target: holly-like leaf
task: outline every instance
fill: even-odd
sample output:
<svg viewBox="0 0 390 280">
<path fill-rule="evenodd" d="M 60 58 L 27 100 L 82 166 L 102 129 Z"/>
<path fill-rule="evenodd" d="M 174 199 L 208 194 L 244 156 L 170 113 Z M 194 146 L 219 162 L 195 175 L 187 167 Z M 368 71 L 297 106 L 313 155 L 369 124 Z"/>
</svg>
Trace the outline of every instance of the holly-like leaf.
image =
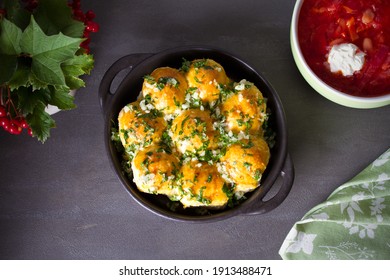
<svg viewBox="0 0 390 280">
<path fill-rule="evenodd" d="M 51 97 L 51 93 L 47 90 L 44 89 L 38 90 L 33 91 L 31 87 L 21 87 L 11 93 L 15 94 L 16 93 L 18 97 L 18 106 L 21 110 L 23 114 L 32 114 L 34 111 L 35 107 L 41 103 L 47 104 L 49 101 Z"/>
<path fill-rule="evenodd" d="M 85 87 L 85 82 L 80 78 L 76 76 L 74 76 L 68 75 L 70 76 L 65 76 L 65 78 L 67 86 L 68 86 L 73 89 L 78 89 L 82 87 Z"/>
<path fill-rule="evenodd" d="M 38 79 L 35 75 L 31 70 L 31 58 L 23 57 L 18 57 L 18 61 L 17 68 L 12 77 L 7 83 L 11 90 L 13 90 L 17 89 L 21 87 L 29 87 L 31 86 L 33 91 L 43 89 L 47 89 L 48 85 L 48 83 L 46 83 Z"/>
<path fill-rule="evenodd" d="M 85 54 L 78 55 L 66 61 L 61 65 L 63 69 L 67 68 L 67 72 L 71 75 L 75 75 L 90 74 L 90 71 L 93 69 L 94 63 L 93 55 L 84 53 Z"/>
<path fill-rule="evenodd" d="M 21 56 L 17 58 L 17 67 L 11 79 L 7 83 L 11 90 L 17 89 L 21 87 L 28 87 L 32 86 L 33 90 L 45 89 L 48 87 L 48 83 L 46 83 L 38 79 L 32 71 L 31 73 L 31 67 L 32 59 L 29 57 L 25 57 Z"/>
<path fill-rule="evenodd" d="M 69 88 L 73 89 L 77 89 L 85 86 L 85 83 L 79 76 L 86 74 L 89 74 L 93 67 L 94 63 L 93 56 L 88 54 L 83 54 L 74 57 L 64 62 L 61 67 L 65 76 L 66 83 Z"/>
<path fill-rule="evenodd" d="M 49 103 L 52 105 L 57 106 L 59 109 L 66 110 L 74 109 L 76 106 L 74 103 L 74 98 L 73 96 L 69 94 L 71 90 L 67 87 L 61 87 L 53 88 L 55 87 L 50 87 L 50 92 L 51 98 Z"/>
<path fill-rule="evenodd" d="M 35 107 L 33 113 L 26 115 L 26 120 L 30 127 L 34 136 L 38 138 L 38 140 L 44 143 L 50 135 L 50 129 L 55 127 L 55 122 L 47 112 L 45 112 L 45 107 L 46 107 L 43 103 L 39 102 Z"/>
<path fill-rule="evenodd" d="M 16 71 L 15 70 L 12 77 L 7 83 L 11 90 L 13 90 L 18 89 L 18 88 L 23 86 L 28 87 L 29 85 L 29 76 L 31 71 L 29 67 L 24 63 L 19 60 L 23 60 L 24 59 L 19 57 L 18 59 Z"/>
<path fill-rule="evenodd" d="M 52 35 L 60 33 L 60 32 L 66 35 L 71 37 L 78 38 L 82 37 L 85 26 L 82 22 L 73 19 L 72 14 L 71 8 L 68 6 L 67 1 L 59 0 L 39 0 L 39 4 L 37 9 L 34 14 L 35 19 L 40 26 L 43 31 L 48 35 Z"/>
<path fill-rule="evenodd" d="M 71 38 L 60 33 L 56 35 L 48 36 L 43 32 L 32 16 L 29 26 L 23 32 L 21 40 L 21 51 L 32 57 L 31 70 L 35 77 L 43 83 L 59 86 L 65 85 L 65 78 L 61 68 L 61 63 L 73 57 L 79 48 L 79 46 L 83 39 Z"/>
<path fill-rule="evenodd" d="M 0 51 L 2 54 L 13 55 L 19 55 L 21 51 L 20 45 L 20 41 L 22 36 L 22 30 L 17 26 L 13 23 L 5 18 L 4 19 L 0 21 Z"/>
</svg>

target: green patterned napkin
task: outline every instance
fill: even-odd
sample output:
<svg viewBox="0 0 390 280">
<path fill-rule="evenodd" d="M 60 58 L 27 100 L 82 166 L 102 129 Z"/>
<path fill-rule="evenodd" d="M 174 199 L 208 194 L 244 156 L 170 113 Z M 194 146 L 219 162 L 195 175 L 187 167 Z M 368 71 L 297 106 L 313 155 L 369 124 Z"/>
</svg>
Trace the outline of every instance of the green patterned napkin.
<svg viewBox="0 0 390 280">
<path fill-rule="evenodd" d="M 311 209 L 302 219 L 294 225 L 281 246 L 279 253 L 283 259 L 315 259 L 319 260 L 330 259 L 373 259 L 377 260 L 390 259 L 390 148 L 385 153 L 350 181 L 344 184 L 334 191 L 325 202 Z"/>
</svg>

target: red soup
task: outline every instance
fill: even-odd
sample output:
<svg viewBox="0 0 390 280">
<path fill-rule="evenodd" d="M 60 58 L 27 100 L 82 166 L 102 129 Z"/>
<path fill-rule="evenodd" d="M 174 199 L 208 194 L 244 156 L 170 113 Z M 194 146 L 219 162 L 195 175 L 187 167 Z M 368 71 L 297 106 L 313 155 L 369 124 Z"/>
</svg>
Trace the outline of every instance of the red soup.
<svg viewBox="0 0 390 280">
<path fill-rule="evenodd" d="M 371 97 L 390 94 L 390 0 L 305 0 L 302 6 L 298 22 L 298 38 L 303 55 L 306 61 L 315 74 L 326 83 L 334 88 L 354 96 Z"/>
</svg>

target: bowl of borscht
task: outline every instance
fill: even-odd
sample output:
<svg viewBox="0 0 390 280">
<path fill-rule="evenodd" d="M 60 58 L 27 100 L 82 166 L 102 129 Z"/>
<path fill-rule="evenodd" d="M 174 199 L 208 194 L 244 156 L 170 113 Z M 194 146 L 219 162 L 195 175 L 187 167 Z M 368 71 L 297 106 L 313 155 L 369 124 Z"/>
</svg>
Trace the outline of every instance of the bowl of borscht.
<svg viewBox="0 0 390 280">
<path fill-rule="evenodd" d="M 319 93 L 330 100 L 341 105 L 354 108 L 375 108 L 390 105 L 390 0 L 297 0 L 292 17 L 290 35 L 292 54 L 299 70 L 307 82 Z"/>
</svg>

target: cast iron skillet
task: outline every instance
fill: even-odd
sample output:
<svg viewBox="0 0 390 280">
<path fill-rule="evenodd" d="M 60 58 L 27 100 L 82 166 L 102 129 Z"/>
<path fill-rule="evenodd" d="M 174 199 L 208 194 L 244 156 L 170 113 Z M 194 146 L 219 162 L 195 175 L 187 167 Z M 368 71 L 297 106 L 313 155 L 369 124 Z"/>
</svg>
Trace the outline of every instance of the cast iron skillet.
<svg viewBox="0 0 390 280">
<path fill-rule="evenodd" d="M 287 150 L 287 130 L 284 111 L 280 100 L 276 92 L 268 82 L 247 63 L 233 55 L 222 50 L 201 46 L 191 46 L 171 49 L 154 54 L 138 53 L 125 56 L 115 62 L 104 75 L 99 88 L 99 95 L 101 107 L 104 115 L 104 134 L 105 144 L 111 164 L 119 179 L 135 201 L 147 209 L 160 216 L 173 220 L 191 222 L 204 222 L 217 221 L 238 215 L 253 215 L 266 213 L 280 205 L 288 195 L 292 186 L 294 178 L 294 170 L 292 161 Z M 255 84 L 267 99 L 267 107 L 271 109 L 270 125 L 276 134 L 275 145 L 271 150 L 271 157 L 268 167 L 262 177 L 259 188 L 249 194 L 246 194 L 247 200 L 232 208 L 226 208 L 222 210 L 209 210 L 194 208 L 184 208 L 178 203 L 171 202 L 167 197 L 160 195 L 153 195 L 140 192 L 134 183 L 123 171 L 121 167 L 121 157 L 111 139 L 111 126 L 116 125 L 119 112 L 128 103 L 135 101 L 141 90 L 144 76 L 151 73 L 155 68 L 166 66 L 180 68 L 184 59 L 189 60 L 200 58 L 209 58 L 215 60 L 223 66 L 228 76 L 237 81 L 245 79 Z M 130 71 L 120 84 L 115 92 L 111 92 L 111 85 L 115 77 L 125 68 Z M 274 196 L 265 201 L 265 197 L 278 178 L 281 178 L 280 188 Z"/>
</svg>

